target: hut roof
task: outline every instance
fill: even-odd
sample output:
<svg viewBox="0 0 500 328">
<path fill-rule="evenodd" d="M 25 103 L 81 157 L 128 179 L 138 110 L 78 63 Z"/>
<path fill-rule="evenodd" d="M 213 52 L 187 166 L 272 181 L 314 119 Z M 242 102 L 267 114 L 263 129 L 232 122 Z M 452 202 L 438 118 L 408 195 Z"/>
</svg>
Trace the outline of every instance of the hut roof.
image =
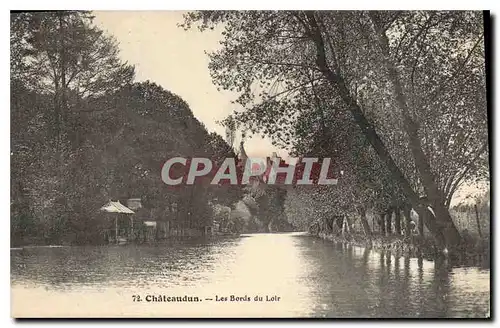
<svg viewBox="0 0 500 328">
<path fill-rule="evenodd" d="M 104 211 L 110 213 L 119 213 L 130 214 L 134 214 L 134 212 L 130 209 L 122 204 L 118 201 L 116 202 L 110 201 L 105 205 L 101 207 L 101 211 Z"/>
</svg>

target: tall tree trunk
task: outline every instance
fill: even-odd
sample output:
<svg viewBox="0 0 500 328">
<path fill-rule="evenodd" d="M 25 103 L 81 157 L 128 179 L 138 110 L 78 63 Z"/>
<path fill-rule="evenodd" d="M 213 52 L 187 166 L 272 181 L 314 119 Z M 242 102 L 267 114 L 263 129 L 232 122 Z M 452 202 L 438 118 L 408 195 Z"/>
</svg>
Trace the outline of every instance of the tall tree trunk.
<svg viewBox="0 0 500 328">
<path fill-rule="evenodd" d="M 474 205 L 476 217 L 476 221 L 478 233 L 480 238 L 482 239 L 482 234 L 480 222 L 479 217 L 479 213 L 477 204 Z"/>
<path fill-rule="evenodd" d="M 420 217 L 420 215 L 419 216 L 418 226 L 419 234 L 421 237 L 424 237 L 424 222 L 425 218 L 424 217 Z M 425 216 L 429 215 L 427 214 L 429 213 L 424 213 Z"/>
<path fill-rule="evenodd" d="M 352 223 L 350 217 L 348 215 L 344 215 L 344 219 L 345 229 L 348 234 L 350 234 L 352 230 Z"/>
<path fill-rule="evenodd" d="M 384 162 L 410 202 L 419 215 L 424 218 L 426 225 L 433 235 L 440 249 L 446 246 L 455 247 L 460 243 L 461 238 L 444 203 L 443 198 L 431 173 L 426 156 L 423 152 L 418 135 L 418 127 L 411 119 L 408 113 L 404 96 L 397 77 L 397 73 L 393 65 L 388 65 L 391 79 L 395 85 L 398 104 L 402 105 L 404 125 L 409 137 L 411 151 L 427 194 L 432 203 L 437 219 L 432 221 L 428 216 L 428 210 L 422 206 L 418 196 L 412 188 L 408 181 L 395 162 L 373 127 L 366 118 L 356 101 L 350 94 L 343 78 L 338 70 L 335 72 L 330 69 L 326 57 L 326 50 L 321 30 L 317 22 L 314 12 L 305 12 L 307 24 L 303 23 L 307 32 L 315 43 L 317 56 L 316 63 L 319 69 L 328 81 L 334 86 L 352 114 L 354 119 L 380 158 Z M 385 54 L 388 54 L 388 44 L 387 37 L 378 29 L 379 38 Z M 376 15 L 370 14 L 376 26 Z M 390 60 L 386 60 L 386 64 L 390 64 Z"/>
<path fill-rule="evenodd" d="M 395 232 L 397 235 L 401 235 L 401 211 L 400 207 L 396 207 L 395 210 Z"/>
<path fill-rule="evenodd" d="M 407 205 L 406 204 L 403 208 L 403 214 L 405 218 L 405 233 L 407 236 L 411 236 L 412 232 L 411 219 L 411 206 Z"/>
<path fill-rule="evenodd" d="M 385 236 L 386 234 L 385 216 L 385 213 L 382 212 L 380 215 L 380 231 L 382 236 Z"/>
<path fill-rule="evenodd" d="M 359 210 L 360 214 L 360 218 L 365 236 L 371 239 L 372 235 L 372 233 L 369 225 L 367 220 L 366 213 L 366 209 L 364 208 L 362 208 Z"/>
<path fill-rule="evenodd" d="M 59 22 L 60 44 L 60 52 L 61 86 L 61 104 L 63 112 L 62 114 L 64 123 L 67 109 L 66 91 L 67 87 L 66 78 L 66 52 L 64 40 L 65 36 L 64 27 L 64 20 L 63 18 L 64 12 L 59 12 Z"/>
<path fill-rule="evenodd" d="M 310 26 L 305 26 L 315 43 L 317 55 L 316 62 L 318 68 L 322 73 L 327 81 L 338 91 L 340 96 L 353 116 L 355 121 L 380 158 L 386 165 L 395 179 L 400 185 L 404 192 L 412 203 L 419 204 L 419 197 L 414 191 L 406 178 L 394 161 L 392 157 L 372 125 L 368 120 L 354 98 L 351 96 L 349 91 L 342 76 L 331 70 L 327 62 L 325 46 L 321 32 L 313 12 L 306 12 L 305 15 L 307 16 Z"/>
<path fill-rule="evenodd" d="M 404 127 L 408 135 L 410 149 L 416 166 L 420 175 L 423 186 L 427 196 L 436 215 L 435 219 L 436 223 L 435 227 L 437 231 L 433 233 L 444 236 L 444 245 L 451 247 L 455 247 L 460 243 L 461 239 L 460 235 L 445 205 L 445 199 L 435 180 L 427 157 L 423 150 L 418 133 L 419 128 L 418 124 L 411 116 L 407 103 L 408 103 L 401 84 L 397 70 L 390 58 L 389 51 L 389 44 L 388 39 L 380 23 L 376 12 L 370 12 L 369 15 L 375 29 L 383 56 L 384 61 L 389 74 L 389 77 L 395 89 L 396 100 L 402 112 Z M 424 215 L 427 222 L 428 215 Z"/>
<path fill-rule="evenodd" d="M 333 233 L 337 231 L 338 231 L 338 226 L 336 224 L 336 219 L 334 218 L 326 218 L 327 230 L 328 233 Z"/>
<path fill-rule="evenodd" d="M 392 212 L 393 212 L 392 208 L 389 208 L 386 213 L 386 229 L 387 235 L 393 234 L 392 233 Z"/>
<path fill-rule="evenodd" d="M 362 132 L 374 149 L 379 157 L 391 173 L 392 176 L 399 185 L 405 195 L 417 212 L 425 211 L 420 206 L 419 196 L 412 188 L 409 182 L 397 165 L 372 125 L 368 120 L 354 98 L 350 94 L 349 90 L 345 84 L 343 77 L 339 74 L 331 70 L 327 62 L 324 41 L 315 17 L 313 12 L 306 12 L 309 24 L 305 26 L 312 38 L 315 44 L 317 54 L 316 63 L 319 69 L 325 77 L 325 78 L 337 91 L 351 113 L 356 123 Z M 442 238 L 442 234 L 435 232 L 435 238 Z M 442 243 L 445 241 L 438 241 Z M 429 230 L 434 231 L 434 229 Z"/>
<path fill-rule="evenodd" d="M 65 99 L 66 91 L 66 70 L 64 36 L 64 26 L 63 13 L 62 11 L 58 13 L 59 23 L 59 50 L 58 48 L 60 62 L 58 69 L 60 70 L 59 77 L 53 76 L 56 81 L 55 86 L 55 96 L 56 133 L 57 137 L 56 142 L 56 153 L 59 169 L 59 174 L 63 175 L 64 160 L 63 155 L 63 140 L 68 129 L 66 126 L 67 121 L 66 117 L 67 113 L 66 98 Z"/>
<path fill-rule="evenodd" d="M 342 216 L 335 216 L 333 220 L 334 224 L 336 227 L 336 231 L 342 231 L 343 227 L 344 217 Z"/>
</svg>

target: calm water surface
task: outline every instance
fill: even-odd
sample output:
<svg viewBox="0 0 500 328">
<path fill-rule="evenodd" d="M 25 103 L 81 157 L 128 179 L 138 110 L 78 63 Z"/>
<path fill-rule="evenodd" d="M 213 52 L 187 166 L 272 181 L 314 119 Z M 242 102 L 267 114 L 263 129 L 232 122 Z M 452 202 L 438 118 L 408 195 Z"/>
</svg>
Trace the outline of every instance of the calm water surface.
<svg viewBox="0 0 500 328">
<path fill-rule="evenodd" d="M 239 238 L 212 241 L 180 242 L 175 244 L 154 246 L 55 247 L 28 248 L 11 251 L 12 316 L 74 316 L 181 317 L 190 316 L 217 317 L 484 317 L 489 313 L 490 285 L 490 273 L 488 269 L 472 268 L 452 268 L 445 263 L 438 263 L 402 257 L 397 258 L 391 254 L 334 244 L 298 233 L 286 234 L 259 234 L 243 236 Z M 200 302 L 147 302 L 148 295 L 172 297 L 183 296 L 198 297 Z M 233 295 L 251 301 L 215 301 Z M 143 302 L 137 302 L 138 295 Z"/>
</svg>

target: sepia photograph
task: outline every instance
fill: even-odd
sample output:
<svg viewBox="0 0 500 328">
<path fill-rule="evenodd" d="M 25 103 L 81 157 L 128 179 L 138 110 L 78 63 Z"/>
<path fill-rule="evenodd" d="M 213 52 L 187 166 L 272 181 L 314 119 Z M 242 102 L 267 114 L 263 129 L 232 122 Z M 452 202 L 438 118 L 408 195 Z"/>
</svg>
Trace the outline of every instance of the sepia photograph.
<svg viewBox="0 0 500 328">
<path fill-rule="evenodd" d="M 75 10 L 30 11 L 11 10 L 10 17 L 10 313 L 12 318 L 170 318 L 421 319 L 491 319 L 491 226 L 490 181 L 492 126 L 491 18 L 489 10 Z"/>
</svg>

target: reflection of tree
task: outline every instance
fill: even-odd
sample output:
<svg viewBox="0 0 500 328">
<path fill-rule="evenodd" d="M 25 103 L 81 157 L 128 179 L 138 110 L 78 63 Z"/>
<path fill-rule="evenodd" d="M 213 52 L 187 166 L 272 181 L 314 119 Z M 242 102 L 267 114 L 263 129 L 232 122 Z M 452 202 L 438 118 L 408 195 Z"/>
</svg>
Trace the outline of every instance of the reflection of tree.
<svg viewBox="0 0 500 328">
<path fill-rule="evenodd" d="M 434 295 L 435 299 L 436 312 L 437 312 L 443 317 L 448 317 L 449 304 L 450 282 L 451 269 L 443 256 L 439 256 L 434 262 L 434 266 L 433 279 L 431 287 L 432 294 Z"/>
</svg>

